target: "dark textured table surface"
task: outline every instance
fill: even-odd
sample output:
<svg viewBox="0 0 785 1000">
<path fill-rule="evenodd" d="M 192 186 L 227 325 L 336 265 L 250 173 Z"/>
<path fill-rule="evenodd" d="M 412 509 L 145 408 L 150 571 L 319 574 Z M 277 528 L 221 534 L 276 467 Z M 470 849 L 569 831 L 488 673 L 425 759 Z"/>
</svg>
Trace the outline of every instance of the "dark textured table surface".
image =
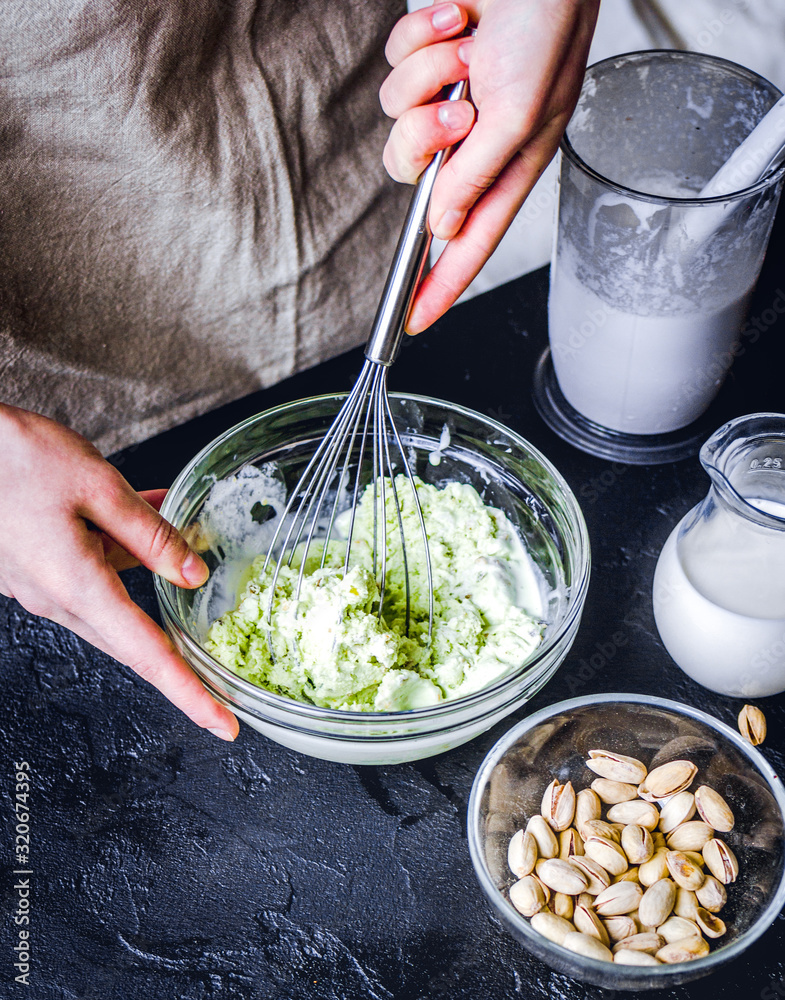
<svg viewBox="0 0 785 1000">
<path fill-rule="evenodd" d="M 579 693 L 625 691 L 663 695 L 700 707 L 733 725 L 741 703 L 709 692 L 689 680 L 664 652 L 652 620 L 650 593 L 657 553 L 678 518 L 705 495 L 709 483 L 696 458 L 657 467 L 625 467 L 589 457 L 556 438 L 535 414 L 530 391 L 533 366 L 546 340 L 547 271 L 539 271 L 458 307 L 428 333 L 407 344 L 390 376 L 391 387 L 454 400 L 507 423 L 543 450 L 565 476 L 582 504 L 593 548 L 593 576 L 581 628 L 569 658 L 535 700 L 468 745 L 422 762 L 386 767 L 337 765 L 295 754 L 245 727 L 231 746 L 199 730 L 135 675 L 57 626 L 33 618 L 12 601 L 0 598 L 0 671 L 4 682 L 0 715 L 3 909 L 0 924 L 0 997 L 42 1000 L 148 1000 L 389 998 L 578 998 L 610 995 L 559 975 L 530 957 L 507 934 L 482 898 L 467 852 L 465 814 L 473 776 L 492 743 L 526 713 Z M 113 460 L 137 489 L 166 485 L 197 450 L 236 421 L 283 400 L 350 387 L 361 363 L 359 350 L 119 454 Z M 783 410 L 780 354 L 785 296 L 781 218 L 752 308 L 753 324 L 715 409 L 717 427 L 726 417 L 759 410 Z M 654 997 L 771 998 L 785 996 L 785 923 L 780 919 L 752 949 L 717 975 Z M 15 905 L 12 807 L 13 761 L 28 760 L 31 772 L 30 823 L 30 986 L 14 983 Z M 762 701 L 770 724 L 764 755 L 781 770 L 785 739 L 785 697 Z M 125 574 L 133 598 L 157 618 L 151 574 L 139 569 Z"/>
</svg>

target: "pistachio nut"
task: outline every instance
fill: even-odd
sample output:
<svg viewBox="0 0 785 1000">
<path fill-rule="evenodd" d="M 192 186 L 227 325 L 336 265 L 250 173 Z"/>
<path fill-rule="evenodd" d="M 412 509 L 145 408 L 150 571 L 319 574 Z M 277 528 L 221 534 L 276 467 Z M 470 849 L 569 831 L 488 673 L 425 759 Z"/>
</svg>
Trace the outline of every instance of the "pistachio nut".
<svg viewBox="0 0 785 1000">
<path fill-rule="evenodd" d="M 584 842 L 591 836 L 606 838 L 619 844 L 620 838 L 620 833 L 612 824 L 601 819 L 595 820 L 588 820 L 584 822 L 579 830 L 579 832 Z"/>
<path fill-rule="evenodd" d="M 649 887 L 644 892 L 639 905 L 638 918 L 644 926 L 651 926 L 658 927 L 666 921 L 672 912 L 676 899 L 677 885 L 669 878 L 662 878 Z"/>
<path fill-rule="evenodd" d="M 627 858 L 619 844 L 608 838 L 592 836 L 584 842 L 584 853 L 594 860 L 612 875 L 621 875 L 629 866 Z"/>
<path fill-rule="evenodd" d="M 579 831 L 582 825 L 588 820 L 593 820 L 600 819 L 602 814 L 602 802 L 598 794 L 590 788 L 584 788 L 577 793 L 574 823 L 575 828 Z"/>
<path fill-rule="evenodd" d="M 537 864 L 536 872 L 539 879 L 547 886 L 554 891 L 564 893 L 568 895 L 575 895 L 586 890 L 588 883 L 587 877 L 574 866 L 560 859 L 546 859 Z"/>
<path fill-rule="evenodd" d="M 615 954 L 622 950 L 632 950 L 646 952 L 653 954 L 661 948 L 666 942 L 660 935 L 655 932 L 642 932 L 630 936 L 616 943 L 612 949 Z"/>
<path fill-rule="evenodd" d="M 647 886 L 651 886 L 657 881 L 669 875 L 666 859 L 667 847 L 656 850 L 652 858 L 639 866 L 639 879 L 642 885 Z"/>
<path fill-rule="evenodd" d="M 568 860 L 572 855 L 582 856 L 584 852 L 583 843 L 582 839 L 577 831 L 572 827 L 559 833 L 559 858 L 562 860 Z"/>
<path fill-rule="evenodd" d="M 565 893 L 559 892 L 555 892 L 549 904 L 550 908 L 555 915 L 565 918 L 567 920 L 571 920 L 574 912 L 574 902 L 573 897 Z"/>
<path fill-rule="evenodd" d="M 652 801 L 667 798 L 684 790 L 691 784 L 697 772 L 697 766 L 690 760 L 674 760 L 657 767 L 648 773 L 645 778 L 638 786 L 638 795 L 648 801 Z"/>
<path fill-rule="evenodd" d="M 678 885 L 677 890 L 676 899 L 673 911 L 675 915 L 694 921 L 698 906 L 698 902 L 696 891 L 688 890 Z M 697 892 L 701 892 L 706 884 L 704 881 L 704 885 Z"/>
<path fill-rule="evenodd" d="M 701 937 L 695 935 L 667 944 L 656 953 L 655 957 L 661 962 L 671 964 L 689 961 L 706 956 L 709 952 L 709 944 Z"/>
<path fill-rule="evenodd" d="M 614 953 L 613 960 L 615 964 L 631 966 L 656 966 L 662 964 L 655 956 L 647 952 L 628 949 L 624 949 Z"/>
<path fill-rule="evenodd" d="M 541 910 L 533 915 L 530 922 L 533 929 L 549 940 L 557 944 L 562 944 L 564 937 L 568 934 L 576 930 L 569 920 L 545 910 Z"/>
<path fill-rule="evenodd" d="M 575 931 L 566 934 L 562 942 L 562 946 L 582 956 L 609 962 L 613 961 L 613 955 L 609 948 L 595 937 Z"/>
<path fill-rule="evenodd" d="M 612 805 L 620 802 L 632 800 L 637 798 L 637 785 L 624 782 L 615 781 L 611 779 L 599 777 L 593 780 L 591 784 L 591 788 L 603 803 Z"/>
<path fill-rule="evenodd" d="M 650 831 L 657 829 L 660 818 L 660 814 L 656 806 L 652 803 L 638 800 L 615 804 L 608 809 L 607 816 L 610 821 L 628 825 L 632 824 L 643 827 Z"/>
<path fill-rule="evenodd" d="M 679 886 L 693 891 L 698 889 L 704 882 L 705 876 L 701 868 L 681 851 L 669 850 L 665 856 L 666 863 L 671 876 Z"/>
<path fill-rule="evenodd" d="M 640 784 L 647 777 L 647 770 L 644 764 L 636 758 L 600 749 L 589 750 L 589 759 L 586 763 L 589 768 L 601 777 L 614 781 L 636 785 Z"/>
<path fill-rule="evenodd" d="M 611 884 L 611 879 L 609 874 L 598 862 L 587 856 L 581 856 L 573 855 L 568 862 L 578 869 L 587 879 L 586 893 L 593 895 L 597 895 Z"/>
<path fill-rule="evenodd" d="M 617 942 L 634 935 L 638 933 L 638 927 L 635 920 L 632 916 L 624 914 L 603 918 L 603 922 L 609 935 L 610 940 Z"/>
<path fill-rule="evenodd" d="M 700 936 L 700 930 L 696 922 L 690 920 L 682 917 L 672 916 L 658 927 L 658 932 L 663 939 L 668 943 L 672 943 L 683 939 L 689 936 Z"/>
<path fill-rule="evenodd" d="M 517 831 L 511 839 L 508 848 L 508 865 L 513 874 L 520 878 L 533 872 L 538 856 L 537 843 L 531 832 L 522 829 Z"/>
<path fill-rule="evenodd" d="M 565 830 L 571 826 L 574 817 L 576 800 L 575 791 L 570 781 L 563 785 L 555 778 L 546 789 L 541 802 L 541 813 L 552 829 L 558 832 Z"/>
<path fill-rule="evenodd" d="M 757 707 L 748 704 L 743 706 L 738 717 L 738 727 L 742 736 L 754 746 L 760 745 L 765 739 L 767 731 L 767 725 L 764 713 Z"/>
<path fill-rule="evenodd" d="M 660 831 L 652 831 L 652 841 L 655 852 L 658 850 L 666 847 L 666 841 L 664 833 Z"/>
<path fill-rule="evenodd" d="M 619 882 L 611 885 L 594 899 L 594 909 L 600 916 L 611 916 L 634 912 L 638 909 L 642 894 L 641 888 L 637 883 L 629 882 Z"/>
<path fill-rule="evenodd" d="M 712 875 L 721 883 L 726 885 L 736 880 L 739 868 L 737 859 L 730 847 L 722 840 L 714 838 L 708 841 L 705 845 L 702 852 L 705 863 Z"/>
<path fill-rule="evenodd" d="M 733 813 L 725 799 L 717 792 L 708 785 L 700 785 L 695 793 L 695 803 L 698 811 L 704 822 L 714 830 L 720 832 L 729 832 L 734 826 L 735 818 Z"/>
<path fill-rule="evenodd" d="M 540 879 L 536 873 L 536 866 L 535 868 L 535 873 L 531 877 L 535 878 L 539 883 L 545 898 L 546 905 L 548 904 L 551 898 L 551 891 L 549 887 Z M 540 862 L 536 863 L 540 865 Z"/>
<path fill-rule="evenodd" d="M 708 875 L 705 880 L 704 884 L 697 890 L 695 894 L 697 902 L 702 908 L 712 913 L 718 913 L 724 906 L 727 900 L 727 893 L 723 884 L 712 875 Z"/>
<path fill-rule="evenodd" d="M 535 815 L 529 820 L 525 829 L 532 834 L 536 842 L 539 857 L 544 859 L 555 858 L 559 852 L 559 845 L 555 834 L 543 817 L 539 815 Z"/>
<path fill-rule="evenodd" d="M 530 917 L 542 910 L 546 903 L 546 898 L 541 883 L 532 875 L 526 875 L 511 886 L 509 890 L 509 897 L 511 902 L 522 915 Z"/>
<path fill-rule="evenodd" d="M 630 824 L 624 827 L 621 834 L 621 846 L 631 865 L 638 865 L 647 861 L 654 855 L 654 849 L 651 834 L 649 830 L 639 825 Z"/>
<path fill-rule="evenodd" d="M 720 917 L 704 908 L 700 906 L 697 911 L 696 920 L 697 924 L 701 930 L 707 937 L 714 938 L 720 937 L 726 933 L 726 926 Z"/>
<path fill-rule="evenodd" d="M 589 906 L 581 904 L 575 907 L 573 922 L 577 931 L 595 937 L 608 947 L 609 939 L 608 932 L 598 914 Z"/>
<path fill-rule="evenodd" d="M 686 790 L 674 795 L 664 803 L 660 814 L 659 829 L 663 834 L 667 834 L 683 823 L 687 822 L 694 816 L 696 808 L 694 794 Z"/>
<path fill-rule="evenodd" d="M 629 869 L 618 876 L 614 876 L 613 881 L 614 883 L 622 881 L 628 881 L 639 882 L 639 868 L 636 866 Z"/>
<path fill-rule="evenodd" d="M 680 825 L 666 836 L 667 845 L 671 850 L 686 851 L 701 851 L 706 843 L 714 836 L 714 831 L 709 824 L 701 820 L 691 820 Z"/>
</svg>

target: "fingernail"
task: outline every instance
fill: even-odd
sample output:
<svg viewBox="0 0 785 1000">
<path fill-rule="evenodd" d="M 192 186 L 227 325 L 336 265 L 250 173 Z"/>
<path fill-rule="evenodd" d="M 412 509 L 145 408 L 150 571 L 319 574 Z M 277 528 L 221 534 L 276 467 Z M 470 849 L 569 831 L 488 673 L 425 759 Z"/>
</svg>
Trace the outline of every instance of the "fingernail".
<svg viewBox="0 0 785 1000">
<path fill-rule="evenodd" d="M 436 9 L 432 15 L 432 24 L 435 30 L 440 31 L 445 31 L 461 25 L 461 16 L 460 12 L 455 4 L 448 4 Z"/>
<path fill-rule="evenodd" d="M 420 322 L 420 316 L 419 312 L 415 307 L 410 315 L 407 321 L 405 332 L 411 337 L 418 335 L 422 330 L 419 324 Z"/>
<path fill-rule="evenodd" d="M 207 579 L 209 575 L 209 569 L 201 558 L 193 552 L 189 552 L 182 566 L 182 576 L 191 584 L 197 586 L 203 584 Z"/>
<path fill-rule="evenodd" d="M 457 53 L 458 57 L 464 64 L 468 66 L 470 62 L 471 55 L 473 44 L 473 39 L 468 39 L 459 46 Z"/>
<path fill-rule="evenodd" d="M 433 233 L 438 239 L 447 240 L 452 239 L 456 234 L 460 228 L 464 217 L 464 213 L 454 210 L 446 210 L 434 228 Z"/>
<path fill-rule="evenodd" d="M 469 109 L 466 102 L 458 102 L 453 101 L 444 103 L 439 107 L 438 116 L 440 122 L 445 128 L 452 129 L 459 129 L 464 127 L 468 124 L 469 118 Z"/>
<path fill-rule="evenodd" d="M 209 728 L 209 732 L 219 738 L 228 742 L 233 742 L 235 738 L 233 734 L 226 730 L 219 728 Z"/>
</svg>

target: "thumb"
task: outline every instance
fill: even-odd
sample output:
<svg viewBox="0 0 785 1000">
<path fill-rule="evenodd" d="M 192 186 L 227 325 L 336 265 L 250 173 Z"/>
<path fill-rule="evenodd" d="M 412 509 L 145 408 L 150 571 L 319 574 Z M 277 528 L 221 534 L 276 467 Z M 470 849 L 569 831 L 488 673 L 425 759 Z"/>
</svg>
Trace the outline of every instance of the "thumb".
<svg viewBox="0 0 785 1000">
<path fill-rule="evenodd" d="M 169 490 L 164 488 L 158 488 L 160 489 L 142 490 L 138 491 L 138 495 L 153 507 L 156 511 L 160 511 L 160 508 Z"/>
<path fill-rule="evenodd" d="M 103 470 L 106 481 L 98 483 L 84 509 L 81 513 L 143 565 L 175 585 L 185 587 L 198 587 L 206 581 L 209 571 L 201 557 L 191 550 L 182 535 L 115 470 L 109 465 Z M 149 491 L 150 498 L 157 506 L 162 500 L 161 491 Z"/>
</svg>

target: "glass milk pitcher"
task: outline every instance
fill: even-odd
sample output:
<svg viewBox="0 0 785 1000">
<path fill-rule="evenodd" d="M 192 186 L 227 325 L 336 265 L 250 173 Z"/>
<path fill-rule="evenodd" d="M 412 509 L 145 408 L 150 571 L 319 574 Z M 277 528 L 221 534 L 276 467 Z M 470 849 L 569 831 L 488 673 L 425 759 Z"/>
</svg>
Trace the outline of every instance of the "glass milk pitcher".
<svg viewBox="0 0 785 1000">
<path fill-rule="evenodd" d="M 712 690 L 735 697 L 756 698 L 785 691 L 785 414 L 759 413 L 736 418 L 717 430 L 701 449 L 700 461 L 712 480 L 708 495 L 677 524 L 662 549 L 654 575 L 653 596 L 655 620 L 664 645 L 677 664 L 692 678 Z"/>
</svg>

